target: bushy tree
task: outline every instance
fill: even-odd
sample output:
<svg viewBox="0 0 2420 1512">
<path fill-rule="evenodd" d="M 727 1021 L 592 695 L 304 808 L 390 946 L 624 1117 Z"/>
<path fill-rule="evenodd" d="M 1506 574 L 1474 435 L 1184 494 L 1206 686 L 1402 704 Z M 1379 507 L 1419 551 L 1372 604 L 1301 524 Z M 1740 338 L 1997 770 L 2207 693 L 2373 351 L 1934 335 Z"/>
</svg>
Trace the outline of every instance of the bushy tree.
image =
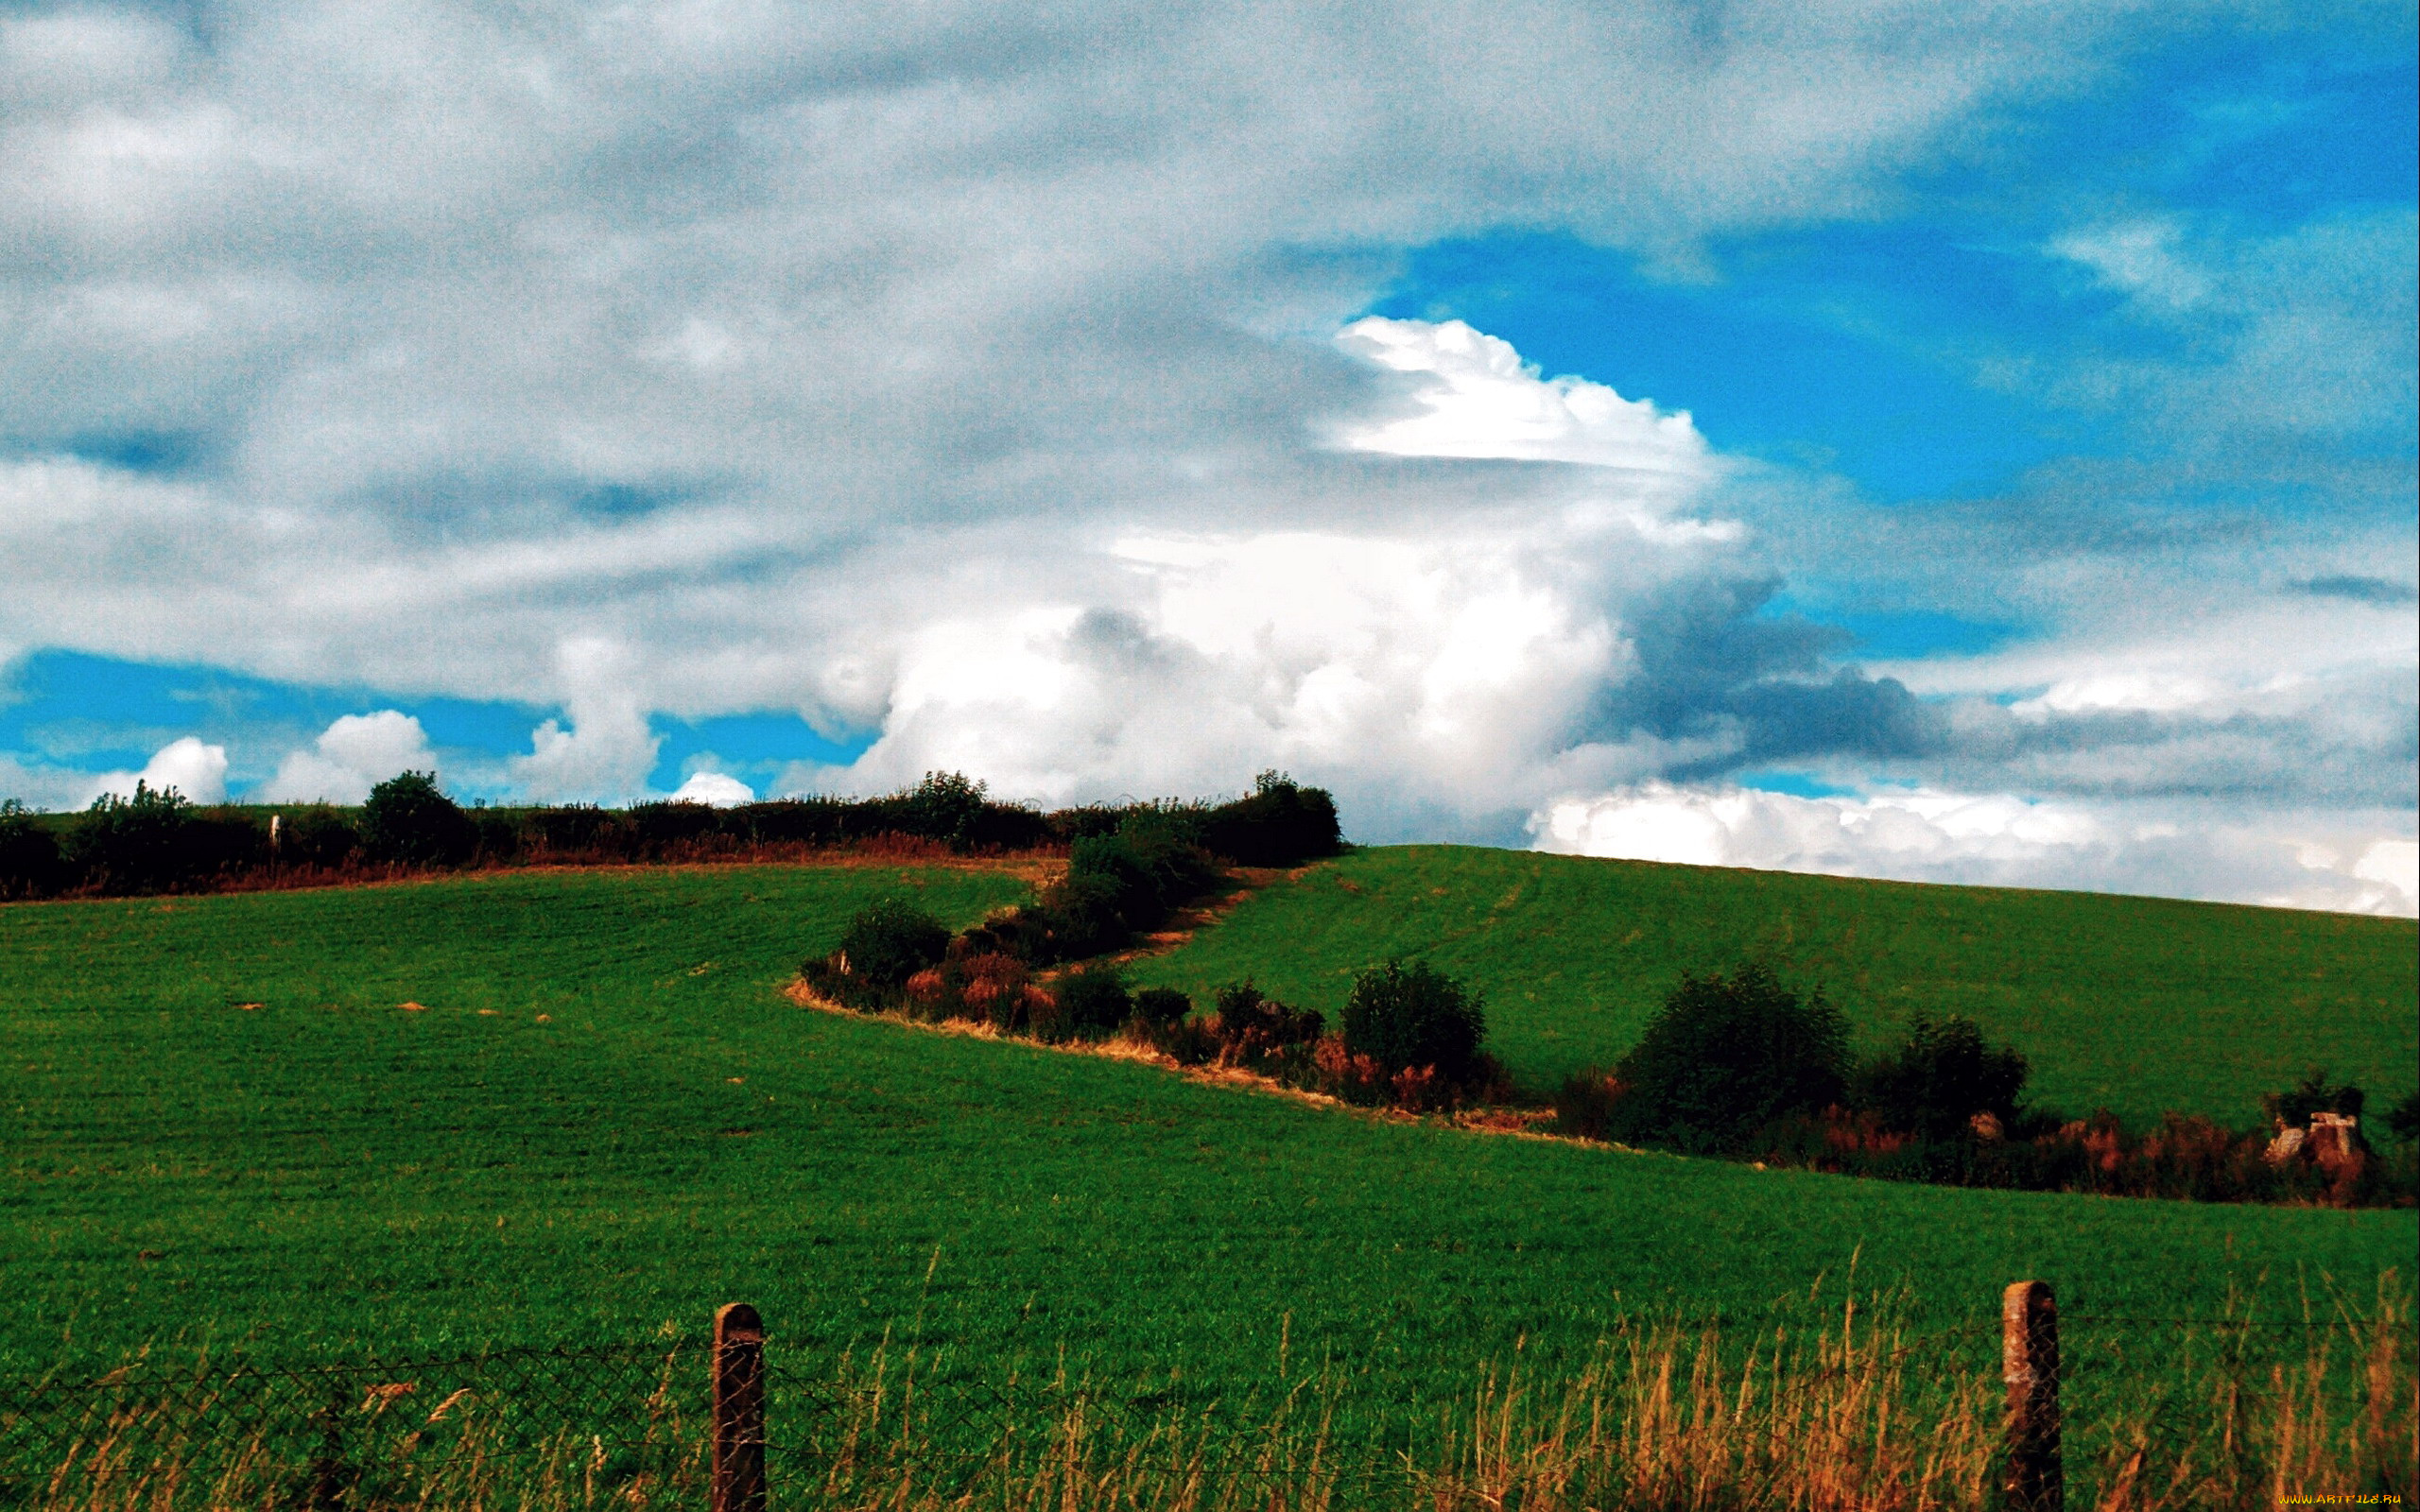
<svg viewBox="0 0 2420 1512">
<path fill-rule="evenodd" d="M 1616 1139 L 1705 1151 L 1742 1148 L 1758 1130 L 1779 1119 L 1819 1111 L 1841 1099 L 1848 1061 L 1846 1019 L 1818 990 L 1801 997 L 1761 965 L 1750 965 L 1732 974 L 1683 975 L 1616 1071 L 1625 1091 L 1610 1110 L 1609 1128 Z"/>
<path fill-rule="evenodd" d="M 1479 1047 L 1485 1036 L 1484 1007 L 1479 993 L 1425 962 L 1392 960 L 1364 972 L 1357 979 L 1343 1008 L 1341 1029 L 1346 1051 L 1371 1057 L 1389 1072 L 1434 1066 L 1442 1076 L 1459 1083 L 1477 1072 Z"/>
<path fill-rule="evenodd" d="M 2029 1071 L 2025 1057 L 2012 1047 L 1989 1045 L 1977 1023 L 1957 1014 L 1937 1020 L 1921 1011 L 1913 1016 L 1902 1045 L 1857 1072 L 1850 1100 L 1860 1110 L 1874 1113 L 1883 1127 L 1938 1141 L 1957 1138 L 1970 1129 L 1975 1115 L 1988 1112 L 2004 1125 L 2013 1123 Z"/>
<path fill-rule="evenodd" d="M 18 799 L 0 799 L 0 898 L 42 897 L 58 890 L 65 882 L 65 868 L 57 839 Z"/>
<path fill-rule="evenodd" d="M 372 860 L 415 866 L 457 866 L 472 857 L 478 837 L 473 820 L 437 784 L 434 772 L 406 771 L 374 785 L 363 806 L 359 827 L 363 849 Z"/>
<path fill-rule="evenodd" d="M 1273 770 L 1258 774 L 1251 796 L 1209 810 L 1200 820 L 1200 842 L 1206 850 L 1244 866 L 1285 867 L 1334 854 L 1342 849 L 1340 825 L 1332 797 L 1322 789 L 1299 785 L 1284 774 Z"/>
<path fill-rule="evenodd" d="M 912 974 L 942 962 L 949 942 L 949 931 L 931 914 L 909 901 L 893 898 L 881 900 L 856 914 L 839 942 L 838 952 L 850 975 L 881 988 L 894 989 L 902 988 Z"/>
<path fill-rule="evenodd" d="M 1134 1017 L 1151 1028 L 1165 1028 L 1184 1022 L 1192 1013 L 1193 1004 L 1188 995 L 1178 989 L 1167 988 L 1146 988 L 1132 994 L 1132 1010 Z"/>
<path fill-rule="evenodd" d="M 1113 966 L 1098 965 L 1074 969 L 1062 975 L 1054 985 L 1057 1003 L 1072 1030 L 1078 1034 L 1109 1032 L 1122 1026 L 1133 1009 L 1133 1001 L 1121 973 Z"/>
<path fill-rule="evenodd" d="M 966 850 L 974 843 L 988 805 L 986 785 L 959 772 L 928 771 L 916 787 L 904 796 L 903 807 L 908 833 L 947 844 L 956 850 Z"/>
<path fill-rule="evenodd" d="M 69 853 L 72 863 L 90 882 L 112 893 L 134 893 L 170 890 L 187 881 L 195 868 L 188 834 L 195 822 L 192 804 L 175 787 L 154 790 L 139 779 L 131 797 L 108 792 L 95 799 L 70 833 Z"/>
</svg>

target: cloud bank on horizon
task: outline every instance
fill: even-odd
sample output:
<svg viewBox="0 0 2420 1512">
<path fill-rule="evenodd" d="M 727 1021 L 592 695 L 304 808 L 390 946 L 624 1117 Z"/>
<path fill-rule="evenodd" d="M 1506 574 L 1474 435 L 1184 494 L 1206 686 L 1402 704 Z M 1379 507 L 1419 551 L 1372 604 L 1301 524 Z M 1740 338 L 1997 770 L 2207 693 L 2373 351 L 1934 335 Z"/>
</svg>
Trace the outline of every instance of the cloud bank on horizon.
<svg viewBox="0 0 2420 1512">
<path fill-rule="evenodd" d="M 865 9 L 707 0 L 666 8 L 31 4 L 0 17 L 0 792 L 63 808 L 146 780 L 201 799 L 352 799 L 407 767 L 485 798 L 601 801 L 887 789 L 940 766 L 1042 802 L 1227 790 L 1272 765 L 1335 788 L 1356 837 L 1526 843 L 1578 852 L 1931 880 L 2088 887 L 2413 914 L 2415 799 L 2413 24 L 2407 7 L 1511 4 L 1481 8 Z"/>
</svg>

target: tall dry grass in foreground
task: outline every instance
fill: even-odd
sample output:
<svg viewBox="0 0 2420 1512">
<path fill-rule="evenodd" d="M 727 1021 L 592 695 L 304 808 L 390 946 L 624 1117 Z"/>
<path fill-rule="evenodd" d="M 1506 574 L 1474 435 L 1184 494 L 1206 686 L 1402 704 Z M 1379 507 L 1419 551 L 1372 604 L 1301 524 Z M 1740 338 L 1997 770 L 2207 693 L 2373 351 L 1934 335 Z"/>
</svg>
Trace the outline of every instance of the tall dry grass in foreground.
<svg viewBox="0 0 2420 1512">
<path fill-rule="evenodd" d="M 1157 1397 L 1102 1390 L 1066 1376 L 981 1388 L 945 1382 L 931 1357 L 885 1348 L 812 1377 L 772 1373 L 769 1464 L 775 1507 L 907 1512 L 1305 1512 L 1378 1506 L 1441 1512 L 1612 1508 L 1916 1512 L 1991 1505 L 2000 1390 L 1989 1343 L 1972 1332 L 1921 1336 L 1847 1307 L 1821 1328 L 1727 1337 L 1719 1329 L 1641 1324 L 1613 1336 L 1577 1375 L 1534 1379 L 1515 1361 L 1479 1373 L 1464 1400 L 1366 1435 L 1350 1430 L 1353 1383 L 1334 1369 L 1311 1373 L 1259 1407 L 1167 1409 Z M 395 1382 L 312 1418 L 317 1449 L 300 1460 L 268 1424 L 213 1419 L 208 1400 L 130 1398 L 80 1424 L 45 1465 L 0 1465 L 0 1503 L 50 1512 L 187 1508 L 628 1508 L 703 1505 L 706 1452 L 692 1399 L 697 1355 L 668 1352 L 640 1413 L 610 1434 L 546 1428 L 521 1404 L 462 1387 L 433 1402 Z M 2289 1495 L 2412 1492 L 2420 1441 L 2410 1302 L 2384 1292 L 2377 1309 L 2309 1329 L 2288 1357 L 2253 1358 L 2238 1334 L 2179 1352 L 2159 1391 L 2105 1400 L 2073 1390 L 2067 1432 L 2068 1506 L 2106 1512 L 2278 1507 Z"/>
</svg>

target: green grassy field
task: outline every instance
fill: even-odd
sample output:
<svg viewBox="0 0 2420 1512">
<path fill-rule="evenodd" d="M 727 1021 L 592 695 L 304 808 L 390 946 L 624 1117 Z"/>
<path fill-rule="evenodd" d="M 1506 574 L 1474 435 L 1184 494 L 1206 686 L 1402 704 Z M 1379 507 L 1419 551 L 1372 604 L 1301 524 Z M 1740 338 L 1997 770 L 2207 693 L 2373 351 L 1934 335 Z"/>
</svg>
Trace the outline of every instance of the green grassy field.
<svg viewBox="0 0 2420 1512">
<path fill-rule="evenodd" d="M 1333 1359 L 1384 1401 L 1438 1400 L 1467 1389 L 1474 1363 L 1521 1349 L 1534 1370 L 1581 1355 L 1614 1319 L 1651 1310 L 1757 1319 L 1835 1298 L 1854 1261 L 1860 1286 L 1903 1288 L 1914 1326 L 1974 1330 L 1938 1355 L 1945 1369 L 1987 1371 L 1997 1290 L 2015 1277 L 2049 1278 L 2078 1314 L 2156 1317 L 2214 1314 L 2232 1292 L 2273 1317 L 2374 1294 L 2386 1268 L 2411 1266 L 2415 1215 L 2224 1207 L 1923 1188 L 1461 1133 L 1192 1083 L 1149 1067 L 802 1011 L 779 994 L 802 954 L 829 948 L 847 914 L 879 893 L 908 890 L 961 923 L 1022 890 L 1004 876 L 937 869 L 739 868 L 510 875 L 370 889 L 0 907 L 1 1374 L 230 1346 L 283 1360 L 646 1336 L 667 1322 L 694 1332 L 719 1300 L 756 1300 L 785 1348 L 821 1355 L 888 1333 L 924 1339 L 977 1373 L 1057 1366 L 1225 1393 L 1273 1377 L 1278 1355 Z M 2121 1392 L 2165 1362 L 2159 1337 L 2077 1328 L 2075 1348 L 2111 1351 L 2091 1391 Z M 1381 852 L 1340 869 L 1374 881 L 1391 860 Z"/>
<path fill-rule="evenodd" d="M 1173 954 L 1140 964 L 1135 980 L 1196 991 L 1251 974 L 1271 994 L 1335 1016 L 1356 973 L 1393 954 L 1423 956 L 1486 989 L 1491 1046 L 1530 1090 L 1548 1091 L 1572 1070 L 1618 1058 L 1682 971 L 1721 969 L 1760 957 L 1801 985 L 1823 985 L 1848 1012 L 1869 1048 L 1886 1040 L 1915 1007 L 1965 1014 L 2031 1057 L 2036 1097 L 2080 1114 L 2100 1106 L 2145 1122 L 2172 1108 L 2247 1126 L 2259 1119 L 2258 1096 L 2318 1066 L 2366 1086 L 2381 1108 L 2420 1079 L 2420 935 L 2409 921 L 2079 893 L 1950 887 L 1587 859 L 1451 846 L 1366 849 L 1258 894 Z"/>
</svg>

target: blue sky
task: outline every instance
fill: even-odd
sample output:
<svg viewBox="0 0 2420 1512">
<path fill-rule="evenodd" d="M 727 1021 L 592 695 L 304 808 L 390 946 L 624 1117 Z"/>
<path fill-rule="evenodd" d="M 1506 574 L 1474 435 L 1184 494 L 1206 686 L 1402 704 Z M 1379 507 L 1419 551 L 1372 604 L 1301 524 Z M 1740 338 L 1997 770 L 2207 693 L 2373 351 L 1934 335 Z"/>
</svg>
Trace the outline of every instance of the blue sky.
<svg viewBox="0 0 2420 1512">
<path fill-rule="evenodd" d="M 516 796 L 504 763 L 528 749 L 532 729 L 568 716 L 562 706 L 455 698 L 401 696 L 364 687 L 314 687 L 253 677 L 208 665 L 159 665 L 48 649 L 20 659 L 0 702 L 0 749 L 80 774 L 141 769 L 158 748 L 184 735 L 226 746 L 232 757 L 226 783 L 233 798 L 270 780 L 284 752 L 304 745 L 339 716 L 394 708 L 417 717 L 456 794 L 468 800 L 509 801 Z M 871 735 L 828 740 L 789 711 L 682 719 L 657 715 L 648 731 L 661 745 L 647 782 L 657 791 L 671 792 L 700 765 L 765 786 L 799 761 L 845 766 L 871 744 Z"/>
<path fill-rule="evenodd" d="M 1230 788 L 1272 764 L 1333 784 L 1359 834 L 1547 843 L 1583 810 L 1597 836 L 1721 833 L 1733 860 L 2362 902 L 2411 834 L 2415 33 L 2410 7 L 1928 9 L 1519 1 L 1471 48 L 1462 9 L 1221 8 L 1077 24 L 947 7 L 923 27 L 774 3 L 735 31 L 617 12 L 519 31 L 479 12 L 226 11 L 205 27 L 147 7 L 21 5 L 0 12 L 0 231 L 26 252 L 0 281 L 0 551 L 18 589 L 0 617 L 0 790 L 65 807 L 147 770 L 256 798 L 426 759 L 466 798 L 628 801 L 718 771 L 756 792 L 884 788 L 952 765 L 1036 801 Z M 1910 791 L 1971 804 L 1918 849 L 1816 854 Z M 2155 838 L 2246 815 L 2223 856 Z M 1814 805 L 1740 818 L 1737 790 Z"/>
</svg>

